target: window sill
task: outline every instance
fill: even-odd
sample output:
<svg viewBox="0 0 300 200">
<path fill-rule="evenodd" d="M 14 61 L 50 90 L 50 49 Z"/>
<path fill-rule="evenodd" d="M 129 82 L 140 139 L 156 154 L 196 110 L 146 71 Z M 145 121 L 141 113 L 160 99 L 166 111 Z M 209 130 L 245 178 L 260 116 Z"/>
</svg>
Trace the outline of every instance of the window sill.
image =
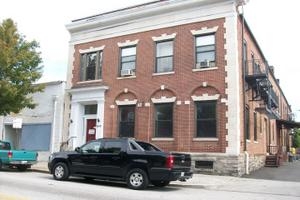
<svg viewBox="0 0 300 200">
<path fill-rule="evenodd" d="M 260 143 L 258 141 L 254 141 L 255 145 L 256 144 Z"/>
<path fill-rule="evenodd" d="M 246 140 L 247 143 L 251 143 L 251 140 L 247 139 Z"/>
<path fill-rule="evenodd" d="M 193 141 L 211 141 L 216 142 L 214 141 L 219 141 L 219 139 L 217 138 L 193 138 Z"/>
<path fill-rule="evenodd" d="M 83 81 L 77 82 L 77 84 L 81 84 L 94 83 L 102 82 L 102 79 L 97 79 L 99 80 L 95 80 Z"/>
<path fill-rule="evenodd" d="M 157 73 L 153 73 L 152 76 L 157 76 L 164 75 L 168 75 L 175 74 L 175 72 L 173 71 L 169 72 L 165 72 Z"/>
<path fill-rule="evenodd" d="M 150 140 L 155 141 L 174 141 L 174 138 L 153 138 Z"/>
<path fill-rule="evenodd" d="M 127 79 L 133 79 L 137 77 L 135 76 L 125 76 L 123 77 L 117 77 L 118 80 Z"/>
<path fill-rule="evenodd" d="M 192 69 L 193 72 L 204 71 L 216 70 L 219 68 L 217 67 L 210 67 L 206 68 L 198 68 L 200 69 L 196 68 Z"/>
</svg>

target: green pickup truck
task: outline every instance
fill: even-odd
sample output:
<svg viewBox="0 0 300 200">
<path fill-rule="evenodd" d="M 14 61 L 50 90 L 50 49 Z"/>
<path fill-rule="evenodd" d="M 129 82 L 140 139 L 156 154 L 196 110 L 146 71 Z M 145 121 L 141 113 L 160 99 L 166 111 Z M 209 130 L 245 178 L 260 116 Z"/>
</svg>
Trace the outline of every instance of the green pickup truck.
<svg viewBox="0 0 300 200">
<path fill-rule="evenodd" d="M 0 140 L 0 170 L 4 167 L 16 168 L 20 171 L 24 171 L 29 168 L 31 167 L 31 165 L 36 163 L 37 161 L 37 159 L 38 153 L 34 151 L 12 150 L 11 148 L 11 144 L 9 142 Z"/>
</svg>

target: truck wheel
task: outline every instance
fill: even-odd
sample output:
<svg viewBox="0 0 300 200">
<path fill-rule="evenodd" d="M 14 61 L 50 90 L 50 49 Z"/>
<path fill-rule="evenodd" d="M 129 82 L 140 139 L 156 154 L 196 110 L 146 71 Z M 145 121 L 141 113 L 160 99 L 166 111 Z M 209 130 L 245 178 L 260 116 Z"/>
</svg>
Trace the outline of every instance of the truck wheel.
<svg viewBox="0 0 300 200">
<path fill-rule="evenodd" d="M 17 168 L 19 171 L 23 171 L 22 172 L 27 170 L 28 166 L 24 165 L 18 165 Z"/>
<path fill-rule="evenodd" d="M 129 188 L 137 190 L 145 189 L 148 185 L 149 181 L 148 182 L 148 177 L 145 171 L 141 169 L 136 168 L 131 170 L 127 173 L 126 181 Z"/>
<path fill-rule="evenodd" d="M 53 176 L 55 180 L 67 180 L 69 176 L 69 170 L 66 164 L 62 162 L 57 162 L 59 163 L 56 163 L 53 169 Z"/>
<path fill-rule="evenodd" d="M 151 182 L 154 186 L 159 187 L 164 187 L 168 185 L 169 185 L 170 181 L 153 181 Z"/>
</svg>

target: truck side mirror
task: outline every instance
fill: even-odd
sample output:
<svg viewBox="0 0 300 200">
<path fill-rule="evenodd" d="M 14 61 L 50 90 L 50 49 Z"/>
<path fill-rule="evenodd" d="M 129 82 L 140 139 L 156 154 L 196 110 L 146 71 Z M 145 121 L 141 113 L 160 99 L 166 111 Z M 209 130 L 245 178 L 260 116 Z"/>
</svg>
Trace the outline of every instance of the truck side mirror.
<svg viewBox="0 0 300 200">
<path fill-rule="evenodd" d="M 80 147 L 76 147 L 75 150 L 76 152 L 81 153 L 81 148 Z"/>
</svg>

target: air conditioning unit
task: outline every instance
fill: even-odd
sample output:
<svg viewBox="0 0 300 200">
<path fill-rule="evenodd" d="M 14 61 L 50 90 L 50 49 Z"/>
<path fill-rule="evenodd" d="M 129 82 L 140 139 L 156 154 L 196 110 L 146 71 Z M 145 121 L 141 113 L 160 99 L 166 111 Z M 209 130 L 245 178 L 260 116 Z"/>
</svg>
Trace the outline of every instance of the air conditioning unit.
<svg viewBox="0 0 300 200">
<path fill-rule="evenodd" d="M 130 76 L 134 75 L 134 71 L 131 69 L 123 69 L 125 70 L 121 70 L 121 76 Z"/>
<path fill-rule="evenodd" d="M 210 67 L 210 61 L 208 60 L 204 60 L 206 61 L 200 62 L 200 64 L 201 68 L 205 68 Z"/>
<path fill-rule="evenodd" d="M 196 64 L 196 68 L 198 69 L 202 68 L 206 68 L 210 67 L 210 61 L 208 60 L 204 60 L 206 61 L 203 61 L 199 63 Z"/>
</svg>

